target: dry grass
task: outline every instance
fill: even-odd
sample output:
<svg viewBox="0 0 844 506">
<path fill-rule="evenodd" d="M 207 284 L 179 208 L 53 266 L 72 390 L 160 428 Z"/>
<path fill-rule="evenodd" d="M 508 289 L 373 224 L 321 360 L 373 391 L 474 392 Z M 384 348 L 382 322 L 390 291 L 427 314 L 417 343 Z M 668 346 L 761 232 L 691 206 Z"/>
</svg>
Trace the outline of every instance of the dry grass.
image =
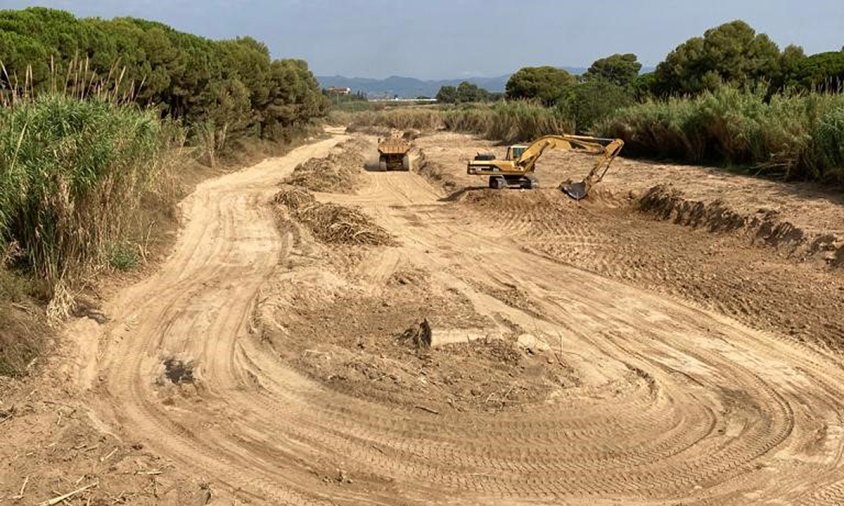
<svg viewBox="0 0 844 506">
<path fill-rule="evenodd" d="M 286 186 L 274 196 L 274 203 L 285 206 L 292 217 L 307 227 L 315 237 L 322 242 L 332 244 L 361 245 L 389 245 L 394 244 L 394 237 L 382 227 L 373 222 L 367 215 L 356 209 L 332 203 L 319 203 L 310 192 L 303 188 L 292 186 Z"/>
<path fill-rule="evenodd" d="M 430 131 L 444 128 L 443 110 L 438 107 L 405 107 L 372 111 L 364 111 L 352 113 L 332 113 L 332 121 L 350 126 L 353 131 L 368 127 L 385 127 L 402 130 L 412 130 Z"/>
<path fill-rule="evenodd" d="M 527 142 L 544 135 L 574 133 L 574 122 L 566 113 L 556 108 L 547 108 L 535 103 L 523 101 L 509 101 L 486 105 L 478 104 L 449 110 L 444 113 L 444 124 L 448 130 L 476 134 L 491 140 L 499 141 L 510 144 L 518 142 Z"/>
<path fill-rule="evenodd" d="M 32 301 L 31 293 L 37 289 L 30 280 L 6 269 L 3 261 L 0 265 L 0 376 L 16 376 L 25 373 L 27 368 L 44 348 L 47 340 L 51 335 L 51 329 L 46 325 L 42 310 Z"/>
<path fill-rule="evenodd" d="M 430 131 L 441 129 L 475 134 L 490 139 L 509 143 L 528 141 L 543 135 L 568 133 L 573 132 L 574 124 L 565 112 L 555 108 L 547 108 L 535 103 L 520 101 L 510 101 L 491 104 L 476 104 L 447 108 L 399 108 L 388 110 L 338 114 L 333 117 L 334 121 L 347 124 L 351 131 L 369 131 L 373 128 Z"/>
</svg>

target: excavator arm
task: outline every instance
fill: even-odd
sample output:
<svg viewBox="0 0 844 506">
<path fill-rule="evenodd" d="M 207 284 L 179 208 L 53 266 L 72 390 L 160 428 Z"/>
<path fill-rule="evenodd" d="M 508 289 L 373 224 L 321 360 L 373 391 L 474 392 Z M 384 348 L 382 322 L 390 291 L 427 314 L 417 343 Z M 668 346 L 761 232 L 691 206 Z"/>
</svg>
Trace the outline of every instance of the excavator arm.
<svg viewBox="0 0 844 506">
<path fill-rule="evenodd" d="M 582 136 L 566 135 L 546 135 L 536 140 L 529 145 L 514 163 L 524 172 L 532 172 L 537 161 L 547 149 L 551 149 L 570 150 L 584 152 L 597 155 L 604 153 L 604 147 L 598 141 L 603 139 Z"/>
<path fill-rule="evenodd" d="M 539 138 L 528 146 L 515 163 L 518 168 L 525 173 L 533 172 L 537 161 L 547 149 L 556 149 L 576 151 L 598 156 L 596 162 L 584 180 L 576 183 L 568 181 L 560 185 L 560 189 L 572 198 L 579 200 L 585 197 L 593 185 L 602 180 L 612 162 L 618 155 L 625 143 L 620 139 L 614 139 L 572 135 L 548 135 Z"/>
<path fill-rule="evenodd" d="M 593 185 L 601 181 L 613 160 L 618 154 L 624 144 L 623 140 L 574 135 L 547 135 L 539 138 L 526 147 L 516 159 L 511 158 L 511 148 L 506 159 L 497 159 L 492 155 L 479 155 L 468 161 L 467 173 L 471 175 L 489 176 L 490 188 L 514 187 L 535 188 L 537 182 L 534 173 L 537 161 L 546 150 L 553 149 L 567 150 L 585 153 L 597 157 L 596 163 L 583 181 L 575 183 L 568 181 L 561 185 L 560 189 L 572 198 L 579 200 L 585 197 Z"/>
</svg>

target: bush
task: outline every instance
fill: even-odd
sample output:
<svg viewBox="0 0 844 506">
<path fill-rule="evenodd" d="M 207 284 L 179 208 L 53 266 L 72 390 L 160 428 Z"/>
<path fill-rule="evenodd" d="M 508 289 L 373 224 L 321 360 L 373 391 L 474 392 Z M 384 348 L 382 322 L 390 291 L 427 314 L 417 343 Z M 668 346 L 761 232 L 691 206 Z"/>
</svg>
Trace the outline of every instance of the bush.
<svg viewBox="0 0 844 506">
<path fill-rule="evenodd" d="M 140 260 L 139 256 L 135 249 L 131 243 L 121 243 L 111 247 L 108 254 L 108 261 L 110 266 L 115 269 L 126 272 L 136 268 Z"/>
<path fill-rule="evenodd" d="M 673 98 L 666 101 L 651 101 L 621 110 L 596 128 L 603 135 L 623 138 L 626 142 L 625 153 L 675 158 L 697 163 L 705 161 L 753 166 L 761 173 L 784 178 L 844 183 L 844 96 L 814 94 L 789 96 L 775 95 L 766 103 L 764 94 L 745 92 L 729 87 L 722 87 L 713 92 L 707 92 L 695 98 Z"/>
<path fill-rule="evenodd" d="M 585 133 L 590 132 L 595 124 L 620 109 L 632 105 L 634 101 L 631 93 L 624 87 L 600 78 L 596 78 L 579 84 L 575 87 L 573 99 L 569 103 L 564 105 L 564 110 L 568 109 L 570 115 L 574 117 L 578 132 Z"/>
</svg>

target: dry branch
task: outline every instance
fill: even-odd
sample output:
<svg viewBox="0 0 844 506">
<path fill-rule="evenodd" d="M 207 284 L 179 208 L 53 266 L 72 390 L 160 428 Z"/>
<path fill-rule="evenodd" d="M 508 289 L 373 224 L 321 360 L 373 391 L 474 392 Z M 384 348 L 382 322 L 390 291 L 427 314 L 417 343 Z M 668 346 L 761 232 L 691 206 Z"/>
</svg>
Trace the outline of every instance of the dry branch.
<svg viewBox="0 0 844 506">
<path fill-rule="evenodd" d="M 87 486 L 75 490 L 63 495 L 57 496 L 51 499 L 45 501 L 39 504 L 39 506 L 54 506 L 70 498 L 91 488 L 95 487 L 99 485 L 99 481 L 86 485 Z"/>
<path fill-rule="evenodd" d="M 415 408 L 433 414 L 439 415 L 441 413 L 440 412 L 431 408 L 429 408 L 425 406 L 420 405 L 416 405 Z"/>
</svg>

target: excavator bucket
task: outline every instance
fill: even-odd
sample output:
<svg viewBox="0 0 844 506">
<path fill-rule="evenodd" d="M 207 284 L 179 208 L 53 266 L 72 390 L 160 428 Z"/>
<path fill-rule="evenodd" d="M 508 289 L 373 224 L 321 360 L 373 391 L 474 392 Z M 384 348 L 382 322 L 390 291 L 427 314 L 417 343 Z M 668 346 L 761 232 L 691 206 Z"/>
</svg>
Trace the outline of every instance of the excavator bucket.
<svg viewBox="0 0 844 506">
<path fill-rule="evenodd" d="M 574 183 L 570 181 L 561 184 L 560 189 L 567 195 L 572 198 L 576 200 L 580 200 L 586 197 L 588 193 L 588 188 L 586 182 L 584 181 Z"/>
</svg>

